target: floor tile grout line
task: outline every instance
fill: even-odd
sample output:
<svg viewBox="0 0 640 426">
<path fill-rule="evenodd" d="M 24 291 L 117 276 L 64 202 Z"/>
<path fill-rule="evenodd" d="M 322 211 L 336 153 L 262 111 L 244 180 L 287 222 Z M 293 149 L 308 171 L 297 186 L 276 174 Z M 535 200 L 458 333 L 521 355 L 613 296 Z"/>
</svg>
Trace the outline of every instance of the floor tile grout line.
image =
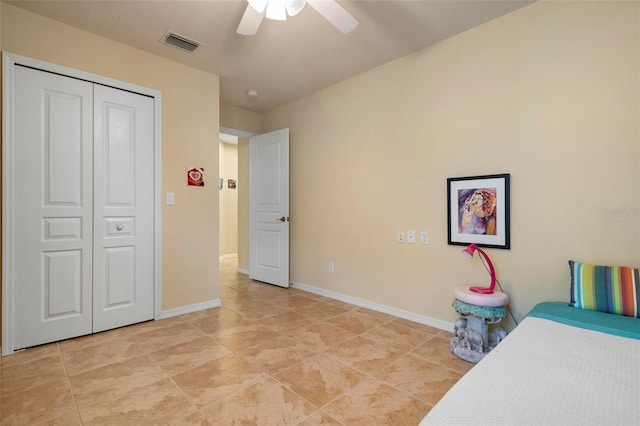
<svg viewBox="0 0 640 426">
<path fill-rule="evenodd" d="M 461 371 L 441 363 L 434 359 L 430 359 L 425 357 L 418 354 L 412 354 L 420 348 L 438 336 L 434 336 L 426 342 L 412 349 L 409 353 L 418 358 L 432 363 L 440 367 L 462 375 L 466 374 L 474 365 L 469 366 L 466 371 Z M 466 362 L 467 361 L 461 361 Z"/>
<path fill-rule="evenodd" d="M 398 391 L 424 403 L 432 407 L 432 404 L 428 402 L 421 399 L 412 393 L 402 389 L 391 383 L 376 376 L 384 370 L 391 367 L 399 362 L 403 359 L 410 356 L 410 352 L 407 352 L 402 356 L 376 372 L 376 375 L 371 377 L 386 385 Z"/>
<path fill-rule="evenodd" d="M 206 333 L 191 324 L 184 322 L 200 333 L 203 335 L 186 341 L 166 346 L 159 348 L 154 348 L 142 351 L 121 359 L 115 362 L 106 362 L 102 364 L 96 365 L 86 370 L 82 370 L 73 374 L 75 376 L 89 372 L 95 370 L 99 368 L 103 368 L 113 364 L 118 364 L 134 358 L 151 355 L 151 354 L 171 347 L 180 345 L 196 339 L 202 337 L 206 336 Z M 158 329 L 148 330 L 144 332 L 138 332 L 133 334 L 142 334 L 146 332 L 153 331 L 157 331 Z M 169 328 L 178 324 L 172 324 L 165 327 L 158 328 Z M 95 346 L 96 345 L 92 345 L 88 347 Z"/>
<path fill-rule="evenodd" d="M 384 370 L 391 367 L 407 357 L 416 355 L 411 355 L 411 352 L 429 341 L 427 340 L 413 349 L 406 351 L 400 351 L 403 352 L 401 356 L 380 368 L 369 373 L 359 369 L 356 367 L 345 362 L 329 353 L 325 354 L 344 366 L 365 375 L 366 379 L 362 380 L 361 383 L 367 380 L 374 380 L 380 383 L 388 386 L 397 391 L 421 402 L 431 407 L 434 405 L 429 402 L 423 400 L 417 396 L 400 388 L 377 376 L 380 373 Z M 443 367 L 457 374 L 461 374 L 459 372 L 441 365 L 433 361 L 418 357 L 418 359 L 431 363 L 440 368 Z M 341 396 L 345 395 L 344 393 L 333 399 L 337 399 Z M 329 402 L 322 407 L 322 409 L 331 403 Z M 323 351 L 324 354 L 327 351 Z"/>
<path fill-rule="evenodd" d="M 341 426 L 346 426 L 345 424 L 339 421 L 332 416 L 321 409 L 318 409 L 312 413 L 301 421 L 297 423 L 299 425 L 304 423 L 319 413 L 327 416 Z"/>
<path fill-rule="evenodd" d="M 328 402 L 319 407 L 317 405 L 310 401 L 302 395 L 301 395 L 289 386 L 276 377 L 271 375 L 272 379 L 276 381 L 284 387 L 295 394 L 315 407 L 316 407 L 316 410 L 300 423 L 301 423 L 313 416 L 316 412 L 320 411 L 330 417 L 341 425 L 345 425 L 336 419 L 324 410 L 326 407 L 336 400 L 346 395 L 346 391 L 337 396 L 332 399 Z M 291 366 L 293 366 L 301 363 L 305 361 L 301 361 Z M 362 382 L 358 382 L 359 385 Z M 279 372 L 286 370 L 284 369 Z"/>
<path fill-rule="evenodd" d="M 243 383 L 240 387 L 224 395 L 224 396 L 201 405 L 196 402 L 188 395 L 184 389 L 180 386 L 171 378 L 171 381 L 179 388 L 181 392 L 185 394 L 188 398 L 203 416 L 205 420 L 209 421 L 209 418 L 205 414 L 203 410 L 204 408 L 221 400 L 227 398 L 231 397 L 251 387 L 258 383 L 262 380 L 269 377 L 269 375 L 261 371 L 253 378 L 247 383 Z"/>
<path fill-rule="evenodd" d="M 80 408 L 77 402 L 76 397 L 67 368 L 59 343 L 56 342 L 55 344 L 58 351 L 63 368 L 66 380 L 73 403 L 75 408 L 75 412 L 80 423 L 82 425 L 84 424 L 82 416 L 80 410 Z M 52 420 L 54 419 L 49 419 Z"/>
<path fill-rule="evenodd" d="M 178 389 L 180 393 L 182 393 L 192 406 L 196 408 L 197 412 L 199 412 L 203 419 L 207 420 L 208 421 L 207 417 L 202 410 L 200 406 L 196 403 L 193 400 L 173 379 L 173 377 L 176 375 L 168 377 L 168 380 Z"/>
</svg>

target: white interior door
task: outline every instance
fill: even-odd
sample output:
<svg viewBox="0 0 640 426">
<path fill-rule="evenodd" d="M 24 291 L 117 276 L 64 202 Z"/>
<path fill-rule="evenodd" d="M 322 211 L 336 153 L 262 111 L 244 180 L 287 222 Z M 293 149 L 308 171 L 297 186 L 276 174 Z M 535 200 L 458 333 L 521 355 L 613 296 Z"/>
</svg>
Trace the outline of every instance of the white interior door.
<svg viewBox="0 0 640 426">
<path fill-rule="evenodd" d="M 15 67 L 14 102 L 13 187 L 11 204 L 13 223 L 12 271 L 14 295 L 14 344 L 16 349 L 90 333 L 92 329 L 92 184 L 93 180 L 92 159 L 93 122 L 92 84 L 23 67 Z"/>
<path fill-rule="evenodd" d="M 154 106 L 152 98 L 95 84 L 94 93 L 94 113 L 95 117 L 94 140 L 94 182 L 93 321 L 93 331 L 97 332 L 153 318 L 154 272 L 153 248 L 154 244 L 153 223 L 154 199 Z"/>
<path fill-rule="evenodd" d="M 154 315 L 155 265 L 154 261 L 155 189 L 154 100 L 149 97 L 22 66 L 15 66 L 9 120 L 13 135 L 9 139 L 11 155 L 2 162 L 12 172 L 3 174 L 10 198 L 3 207 L 10 210 L 6 240 L 11 261 L 2 265 L 11 269 L 3 277 L 3 284 L 13 289 L 10 299 L 12 316 L 3 316 L 11 321 L 11 347 L 4 352 L 91 333 L 151 319 Z"/>
<path fill-rule="evenodd" d="M 285 287 L 289 287 L 289 128 L 251 137 L 249 143 L 250 204 L 249 211 L 249 277 L 256 280 Z"/>
</svg>

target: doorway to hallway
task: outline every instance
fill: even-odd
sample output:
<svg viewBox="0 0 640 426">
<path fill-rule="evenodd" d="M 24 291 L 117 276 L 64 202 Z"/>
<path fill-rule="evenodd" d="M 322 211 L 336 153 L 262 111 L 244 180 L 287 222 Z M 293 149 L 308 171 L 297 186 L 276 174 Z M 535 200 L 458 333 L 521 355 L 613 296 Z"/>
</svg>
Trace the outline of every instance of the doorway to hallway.
<svg viewBox="0 0 640 426">
<path fill-rule="evenodd" d="M 239 240 L 238 236 L 239 190 L 239 186 L 247 187 L 245 182 L 238 178 L 238 137 L 224 134 L 220 134 L 219 149 L 219 179 L 218 183 L 219 191 L 219 247 L 220 261 L 225 259 L 238 257 L 238 248 Z"/>
</svg>

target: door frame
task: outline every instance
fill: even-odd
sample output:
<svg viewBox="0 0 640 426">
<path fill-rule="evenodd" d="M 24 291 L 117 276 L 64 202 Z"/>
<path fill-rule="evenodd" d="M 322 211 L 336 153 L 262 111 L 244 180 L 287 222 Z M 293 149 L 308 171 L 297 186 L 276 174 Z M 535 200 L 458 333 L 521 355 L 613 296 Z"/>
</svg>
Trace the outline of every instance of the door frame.
<svg viewBox="0 0 640 426">
<path fill-rule="evenodd" d="M 256 133 L 249 131 L 242 130 L 235 128 L 220 126 L 219 132 L 229 135 L 244 138 L 250 140 L 253 136 L 258 136 L 266 133 Z M 249 269 L 242 269 L 238 268 L 237 272 L 250 276 L 251 254 L 251 250 L 249 250 L 248 258 L 249 265 Z M 248 162 L 247 167 L 249 170 L 249 175 L 251 175 L 251 163 L 249 157 L 247 160 Z M 246 241 L 250 248 L 251 244 L 251 234 L 247 228 L 249 241 Z M 291 244 L 289 241 L 289 269 L 290 267 L 290 260 Z M 251 196 L 249 196 L 249 212 L 251 209 Z M 291 277 L 289 273 L 289 287 L 291 287 Z M 248 225 L 250 228 L 250 219 Z"/>
<path fill-rule="evenodd" d="M 14 76 L 15 65 L 21 65 L 135 93 L 153 98 L 154 104 L 154 251 L 153 255 L 154 265 L 154 319 L 159 319 L 161 314 L 162 254 L 162 223 L 161 219 L 162 197 L 162 104 L 160 91 L 124 82 L 90 73 L 22 56 L 8 52 L 3 52 L 2 57 L 3 112 L 2 117 L 2 282 L 2 356 L 14 353 L 13 325 L 14 327 L 13 284 L 12 269 L 13 259 L 11 251 L 13 244 L 13 238 L 11 225 L 13 221 L 12 213 L 9 207 L 13 198 L 13 165 L 10 160 L 13 156 L 12 146 L 14 141 L 14 134 L 12 125 Z"/>
</svg>

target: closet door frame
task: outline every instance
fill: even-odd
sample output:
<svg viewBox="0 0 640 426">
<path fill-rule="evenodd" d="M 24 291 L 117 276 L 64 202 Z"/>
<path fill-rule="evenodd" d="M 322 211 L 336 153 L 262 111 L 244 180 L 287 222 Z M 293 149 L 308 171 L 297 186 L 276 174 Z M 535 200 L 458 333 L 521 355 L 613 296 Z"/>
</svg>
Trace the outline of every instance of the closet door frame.
<svg viewBox="0 0 640 426">
<path fill-rule="evenodd" d="M 11 160 L 13 156 L 14 131 L 13 127 L 14 77 L 15 66 L 20 65 L 58 74 L 147 96 L 153 99 L 154 103 L 154 249 L 153 257 L 154 265 L 154 319 L 159 319 L 161 315 L 162 227 L 161 217 L 162 183 L 162 119 L 161 114 L 162 108 L 160 91 L 116 80 L 74 69 L 6 52 L 3 52 L 2 84 L 3 89 L 2 102 L 3 106 L 2 121 L 2 356 L 12 354 L 14 350 L 14 316 L 12 264 L 13 260 L 11 249 L 14 237 L 12 227 L 13 219 L 10 207 L 13 199 L 13 186 L 14 168 Z"/>
</svg>

